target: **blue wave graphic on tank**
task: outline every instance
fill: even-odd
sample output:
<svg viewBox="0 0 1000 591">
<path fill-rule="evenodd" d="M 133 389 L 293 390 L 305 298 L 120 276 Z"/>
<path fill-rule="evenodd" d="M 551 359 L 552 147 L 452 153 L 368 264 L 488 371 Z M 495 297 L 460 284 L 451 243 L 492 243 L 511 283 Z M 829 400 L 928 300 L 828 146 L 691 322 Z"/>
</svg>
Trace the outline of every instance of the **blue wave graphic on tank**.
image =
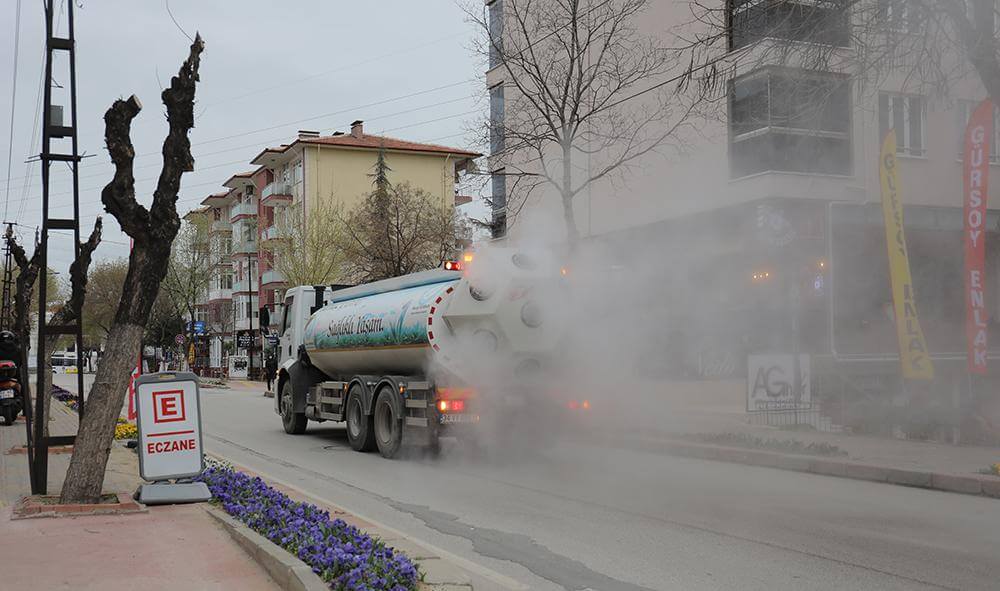
<svg viewBox="0 0 1000 591">
<path fill-rule="evenodd" d="M 449 285 L 436 284 L 383 293 L 344 302 L 333 303 L 317 313 L 309 323 L 307 332 L 316 349 L 336 349 L 405 346 L 426 346 L 428 342 L 426 323 L 430 305 Z"/>
</svg>

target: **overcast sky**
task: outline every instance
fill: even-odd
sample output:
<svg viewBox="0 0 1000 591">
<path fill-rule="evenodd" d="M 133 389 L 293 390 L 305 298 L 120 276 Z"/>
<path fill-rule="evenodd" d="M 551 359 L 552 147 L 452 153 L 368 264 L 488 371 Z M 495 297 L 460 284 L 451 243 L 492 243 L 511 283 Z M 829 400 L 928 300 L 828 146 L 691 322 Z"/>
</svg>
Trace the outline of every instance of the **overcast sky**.
<svg viewBox="0 0 1000 591">
<path fill-rule="evenodd" d="M 466 22 L 456 0 L 297 0 L 289 3 L 270 0 L 168 0 L 175 25 L 163 0 L 81 0 L 76 0 L 77 74 L 80 147 L 89 156 L 80 166 L 82 234 L 87 235 L 96 216 L 104 213 L 99 194 L 113 170 L 103 146 L 103 113 L 114 99 L 136 93 L 145 107 L 133 125 L 138 198 L 148 205 L 161 160 L 159 152 L 167 125 L 159 95 L 188 52 L 189 41 L 184 35 L 200 31 L 206 42 L 196 108 L 196 126 L 191 135 L 197 170 L 184 175 L 177 208 L 183 216 L 232 174 L 250 168 L 248 161 L 264 147 L 292 140 L 297 129 L 346 130 L 354 119 L 366 120 L 366 131 L 463 148 L 473 147 L 466 132 L 482 104 L 479 95 L 482 64 L 469 48 L 475 29 Z M 17 0 L 4 0 L 0 13 L 4 38 L 0 46 L 0 130 L 0 199 L 4 199 L 7 220 L 19 222 L 22 235 L 29 239 L 41 218 L 40 166 L 24 164 L 29 155 L 38 153 L 36 122 L 43 67 L 44 15 L 39 0 L 22 0 L 13 135 L 9 134 Z M 105 241 L 98 250 L 99 259 L 126 256 L 129 242 L 110 215 L 105 215 Z M 70 213 L 70 176 L 65 166 L 53 165 L 52 214 Z M 64 238 L 51 241 L 50 266 L 65 276 L 71 257 L 71 242 Z M 57 60 L 53 75 L 54 83 L 65 86 L 68 71 Z M 7 184 L 8 140 L 13 138 L 11 179 Z M 69 103 L 56 87 L 53 101 Z M 481 204 L 472 204 L 474 214 L 484 210 Z"/>
</svg>

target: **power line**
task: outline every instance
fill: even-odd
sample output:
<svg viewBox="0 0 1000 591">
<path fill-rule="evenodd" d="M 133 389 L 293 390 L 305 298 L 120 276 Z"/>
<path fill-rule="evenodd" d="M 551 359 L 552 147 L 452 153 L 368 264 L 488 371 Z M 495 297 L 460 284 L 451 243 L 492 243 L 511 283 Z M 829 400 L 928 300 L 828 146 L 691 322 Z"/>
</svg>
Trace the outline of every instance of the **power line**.
<svg viewBox="0 0 1000 591">
<path fill-rule="evenodd" d="M 473 81 L 473 79 L 466 79 L 457 82 L 405 94 L 373 102 L 282 123 L 200 141 L 192 143 L 192 147 L 201 146 L 282 128 L 360 110 L 413 98 L 456 87 Z M 473 98 L 478 95 L 469 95 L 458 98 L 439 102 L 433 104 L 380 116 L 374 119 L 391 117 Z M 160 151 L 151 151 L 135 155 L 136 159 L 162 155 Z M 219 153 L 252 146 L 250 145 L 212 153 Z M 277 138 L 266 142 L 280 141 L 285 138 Z M 102 162 L 95 165 L 107 166 L 110 164 Z M 96 175 L 88 175 L 80 178 L 92 178 Z"/>
<path fill-rule="evenodd" d="M 385 133 L 392 132 L 464 116 L 478 112 L 478 110 L 473 110 L 408 124 L 388 129 L 383 132 Z M 218 164 L 197 169 L 196 172 L 247 162 L 243 159 L 234 161 Z M 185 186 L 182 188 L 187 189 L 204 186 L 212 185 L 219 186 L 221 182 L 214 180 Z M 156 180 L 159 176 L 153 176 L 140 179 L 136 179 L 136 183 L 146 182 Z M 89 192 L 103 189 L 103 185 L 81 189 L 81 192 Z M 98 200 L 80 201 L 81 205 L 95 205 L 100 203 L 99 199 Z M 71 190 L 66 192 L 56 193 L 49 194 L 52 196 L 71 194 Z M 71 206 L 71 204 L 50 207 L 54 210 Z M 195 199 L 201 200 L 205 197 L 198 197 L 181 200 L 177 202 L 188 201 Z M 36 211 L 36 209 L 29 209 L 28 212 Z M 96 217 L 96 214 L 89 217 Z"/>
<path fill-rule="evenodd" d="M 414 127 L 471 114 L 478 111 L 468 111 L 442 117 L 409 124 L 388 129 L 385 133 Z M 467 99 L 463 96 L 462 98 L 404 110 L 385 115 L 374 120 L 389 118 L 459 101 Z M 226 153 L 246 148 L 259 148 L 260 142 L 226 149 L 207 154 L 197 155 L 198 158 L 209 155 Z M 223 166 L 247 162 L 241 159 L 236 161 L 213 165 L 197 169 L 206 170 Z M 64 191 L 57 193 L 52 193 L 51 196 L 55 196 L 71 194 L 71 191 Z M 103 185 L 83 189 L 83 191 L 102 189 Z M 91 178 L 105 176 L 102 174 L 95 174 L 80 178 Z M 282 137 L 266 141 L 265 143 L 272 143 L 286 138 Z M 24 202 L 37 196 L 21 198 L 22 210 Z M 149 177 L 136 181 L 141 182 L 155 179 L 158 177 Z M 158 165 L 154 163 L 135 168 L 147 168 Z M 54 206 L 54 210 L 66 206 Z"/>
<path fill-rule="evenodd" d="M 16 7 L 14 45 L 13 66 L 11 100 L 10 131 L 7 168 L 7 181 L 5 191 L 5 200 L 3 220 L 7 219 L 10 194 L 10 182 L 12 166 L 13 148 L 14 127 L 16 107 L 18 62 L 19 55 L 20 33 L 20 23 L 22 0 L 17 0 Z"/>
</svg>

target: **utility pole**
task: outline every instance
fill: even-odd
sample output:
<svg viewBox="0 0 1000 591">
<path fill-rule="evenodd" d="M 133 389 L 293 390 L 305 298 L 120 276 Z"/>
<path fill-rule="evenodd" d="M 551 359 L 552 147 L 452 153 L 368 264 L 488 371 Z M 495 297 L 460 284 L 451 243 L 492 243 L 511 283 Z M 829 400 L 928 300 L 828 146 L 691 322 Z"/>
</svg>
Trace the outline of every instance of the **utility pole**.
<svg viewBox="0 0 1000 591">
<path fill-rule="evenodd" d="M 46 435 L 44 420 L 45 398 L 47 394 L 46 380 L 52 378 L 43 371 L 49 353 L 46 349 L 46 337 L 52 335 L 74 335 L 76 340 L 78 413 L 82 421 L 84 410 L 84 375 L 81 370 L 83 353 L 82 314 L 72 324 L 50 325 L 47 320 L 48 241 L 50 231 L 72 231 L 74 247 L 74 261 L 80 256 L 79 201 L 79 157 L 75 56 L 74 2 L 67 2 L 67 37 L 56 37 L 54 0 L 44 0 L 46 27 L 46 49 L 42 139 L 42 150 L 40 154 L 42 185 L 42 221 L 40 237 L 36 248 L 40 250 L 40 266 L 38 278 L 38 325 L 37 376 L 34 413 L 29 411 L 30 404 L 26 404 L 28 439 L 29 465 L 33 494 L 47 494 L 48 448 L 52 445 L 67 445 L 75 442 L 76 435 L 51 437 Z M 50 218 L 50 168 L 53 163 L 68 165 L 72 178 L 72 196 L 73 216 L 68 218 Z M 68 62 L 69 125 L 64 125 L 62 108 L 53 105 L 52 95 L 53 65 L 56 52 L 64 52 Z M 60 150 L 54 153 L 52 142 L 58 140 Z"/>
</svg>

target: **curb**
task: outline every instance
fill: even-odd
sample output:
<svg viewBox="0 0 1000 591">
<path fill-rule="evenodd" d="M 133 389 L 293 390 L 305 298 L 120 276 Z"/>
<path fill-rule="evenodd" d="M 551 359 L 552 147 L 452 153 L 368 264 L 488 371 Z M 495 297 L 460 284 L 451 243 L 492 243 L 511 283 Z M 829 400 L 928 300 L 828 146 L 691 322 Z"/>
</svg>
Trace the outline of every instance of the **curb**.
<svg viewBox="0 0 1000 591">
<path fill-rule="evenodd" d="M 665 453 L 671 455 L 767 467 L 823 475 L 964 494 L 983 496 L 1000 499 L 1000 478 L 975 475 L 961 475 L 896 468 L 804 455 L 787 454 L 762 450 L 721 446 L 669 439 L 633 438 L 621 438 L 616 442 L 627 447 L 644 451 Z"/>
<path fill-rule="evenodd" d="M 205 509 L 254 560 L 263 567 L 282 591 L 329 591 L 329 587 L 303 562 L 223 511 L 206 504 Z"/>
<path fill-rule="evenodd" d="M 87 504 L 57 504 L 41 502 L 41 499 L 59 499 L 58 495 L 52 495 L 30 496 L 24 497 L 14 506 L 12 519 L 26 519 L 52 517 L 92 515 L 118 515 L 144 513 L 148 511 L 146 507 L 134 500 L 129 493 L 116 493 L 117 502 L 113 503 Z"/>
</svg>

